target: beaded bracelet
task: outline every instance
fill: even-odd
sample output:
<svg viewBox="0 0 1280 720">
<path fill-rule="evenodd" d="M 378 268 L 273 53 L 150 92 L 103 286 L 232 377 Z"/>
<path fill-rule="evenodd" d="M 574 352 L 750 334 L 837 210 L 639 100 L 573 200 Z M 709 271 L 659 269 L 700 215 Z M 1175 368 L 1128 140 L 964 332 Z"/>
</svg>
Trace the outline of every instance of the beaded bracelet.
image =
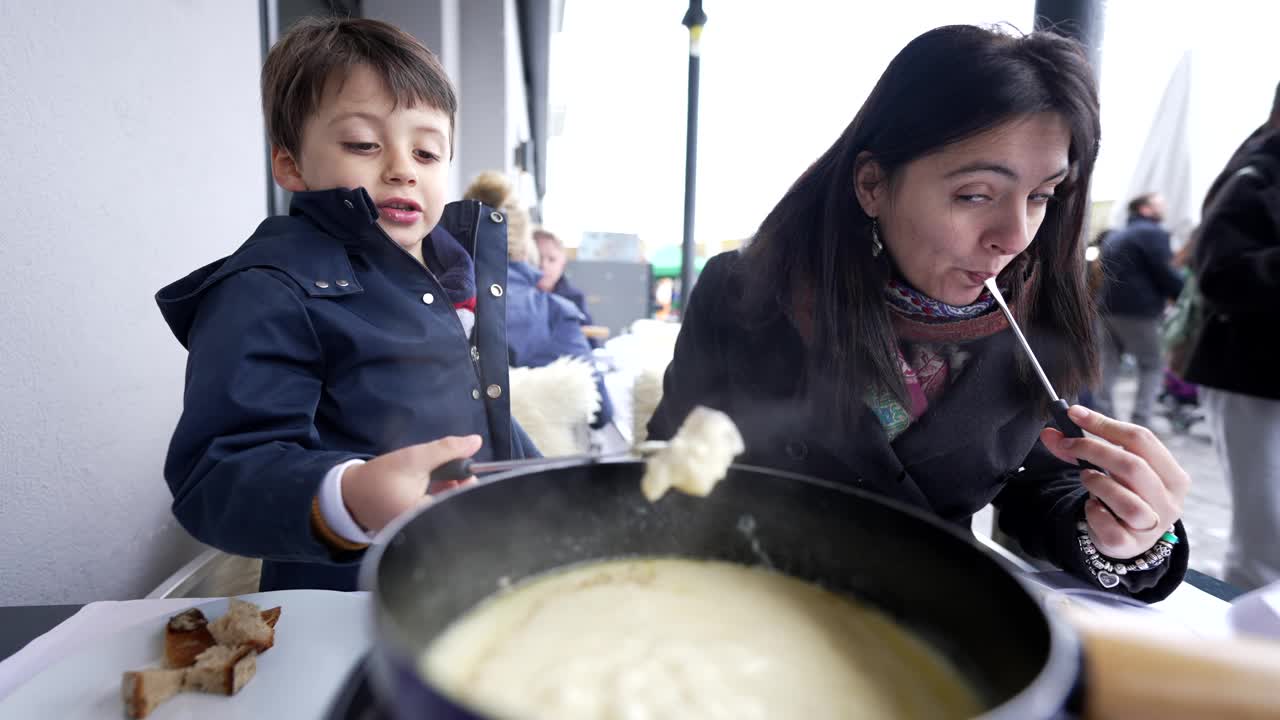
<svg viewBox="0 0 1280 720">
<path fill-rule="evenodd" d="M 1085 557 L 1086 567 L 1094 578 L 1103 588 L 1110 589 L 1116 587 L 1120 582 L 1121 577 L 1131 573 L 1151 570 L 1161 565 L 1171 556 L 1174 545 L 1180 541 L 1171 525 L 1152 548 L 1140 555 L 1126 562 L 1111 559 L 1101 554 L 1097 549 L 1089 533 L 1089 528 L 1087 522 L 1081 521 L 1077 523 L 1079 546 Z"/>
</svg>

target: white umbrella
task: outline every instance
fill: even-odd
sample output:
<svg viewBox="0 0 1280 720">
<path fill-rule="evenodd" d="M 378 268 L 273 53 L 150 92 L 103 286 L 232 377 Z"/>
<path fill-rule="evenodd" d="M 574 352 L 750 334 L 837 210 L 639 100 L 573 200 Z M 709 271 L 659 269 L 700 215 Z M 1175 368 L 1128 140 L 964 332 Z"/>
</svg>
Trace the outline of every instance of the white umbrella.
<svg viewBox="0 0 1280 720">
<path fill-rule="evenodd" d="M 1175 248 L 1185 242 L 1198 219 L 1199 203 L 1192 197 L 1189 123 L 1191 88 L 1191 52 L 1187 51 L 1176 66 L 1159 105 L 1125 194 L 1116 201 L 1112 209 L 1110 221 L 1113 227 L 1122 227 L 1127 219 L 1127 204 L 1134 198 L 1144 193 L 1157 192 L 1163 196 L 1167 205 L 1164 225 L 1173 235 Z"/>
</svg>

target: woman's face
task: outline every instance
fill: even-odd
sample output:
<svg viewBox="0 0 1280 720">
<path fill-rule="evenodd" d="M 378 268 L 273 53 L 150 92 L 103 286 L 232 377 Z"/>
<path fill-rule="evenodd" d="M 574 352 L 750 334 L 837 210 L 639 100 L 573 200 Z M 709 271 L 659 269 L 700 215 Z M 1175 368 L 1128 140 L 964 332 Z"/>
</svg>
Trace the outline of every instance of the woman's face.
<svg viewBox="0 0 1280 720">
<path fill-rule="evenodd" d="M 858 170 L 856 193 L 866 214 L 878 218 L 880 239 L 901 274 L 916 289 L 934 299 L 952 305 L 969 305 L 978 299 L 985 279 L 995 276 L 1032 242 L 1045 216 L 1047 203 L 1068 172 L 1069 128 L 1060 116 L 1051 112 L 1023 116 L 906 164 L 892 183 L 888 183 L 876 162 L 867 162 Z"/>
</svg>

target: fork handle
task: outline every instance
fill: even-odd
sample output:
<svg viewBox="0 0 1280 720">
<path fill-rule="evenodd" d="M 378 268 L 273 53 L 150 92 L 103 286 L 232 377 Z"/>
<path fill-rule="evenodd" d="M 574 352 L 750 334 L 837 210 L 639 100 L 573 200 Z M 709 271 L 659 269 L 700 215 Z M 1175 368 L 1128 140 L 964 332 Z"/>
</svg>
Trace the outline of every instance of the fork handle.
<svg viewBox="0 0 1280 720">
<path fill-rule="evenodd" d="M 1068 412 L 1069 406 L 1066 400 L 1058 399 L 1053 402 L 1050 409 L 1055 423 L 1064 436 L 1071 438 L 1081 438 L 1085 437 L 1083 430 L 1070 418 Z M 1077 463 L 1080 467 L 1107 474 L 1104 470 L 1084 459 L 1077 458 Z"/>
<path fill-rule="evenodd" d="M 427 490 L 427 495 L 434 495 L 456 487 L 459 483 L 475 474 L 475 462 L 469 458 L 460 458 L 449 461 L 430 472 Z"/>
</svg>

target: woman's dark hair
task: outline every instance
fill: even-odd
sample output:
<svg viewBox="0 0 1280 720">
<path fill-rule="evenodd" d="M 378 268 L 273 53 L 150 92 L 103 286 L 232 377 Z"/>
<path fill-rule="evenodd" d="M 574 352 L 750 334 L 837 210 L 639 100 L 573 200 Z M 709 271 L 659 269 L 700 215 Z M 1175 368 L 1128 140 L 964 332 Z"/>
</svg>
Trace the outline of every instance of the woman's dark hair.
<svg viewBox="0 0 1280 720">
<path fill-rule="evenodd" d="M 1017 302 L 1019 324 L 1029 325 L 1055 340 L 1054 358 L 1042 358 L 1060 393 L 1070 397 L 1093 378 L 1097 361 L 1091 322 L 1093 307 L 1085 279 L 1082 232 L 1087 210 L 1089 182 L 1101 135 L 1094 73 L 1082 48 L 1072 40 L 1042 31 L 1020 36 L 973 26 L 946 26 L 919 35 L 894 58 L 844 133 L 792 186 L 766 218 L 744 252 L 745 310 L 779 307 L 794 319 L 805 316 L 810 354 L 808 373 L 830 388 L 846 420 L 857 418 L 867 384 L 878 383 L 906 396 L 895 352 L 897 340 L 882 293 L 890 271 L 884 258 L 872 257 L 870 236 L 871 222 L 856 199 L 854 178 L 861 161 L 874 158 L 890 183 L 907 163 L 1023 115 L 1042 112 L 1058 113 L 1070 128 L 1069 173 L 1056 190 L 1034 242 L 1006 268 L 1001 279 Z"/>
</svg>

